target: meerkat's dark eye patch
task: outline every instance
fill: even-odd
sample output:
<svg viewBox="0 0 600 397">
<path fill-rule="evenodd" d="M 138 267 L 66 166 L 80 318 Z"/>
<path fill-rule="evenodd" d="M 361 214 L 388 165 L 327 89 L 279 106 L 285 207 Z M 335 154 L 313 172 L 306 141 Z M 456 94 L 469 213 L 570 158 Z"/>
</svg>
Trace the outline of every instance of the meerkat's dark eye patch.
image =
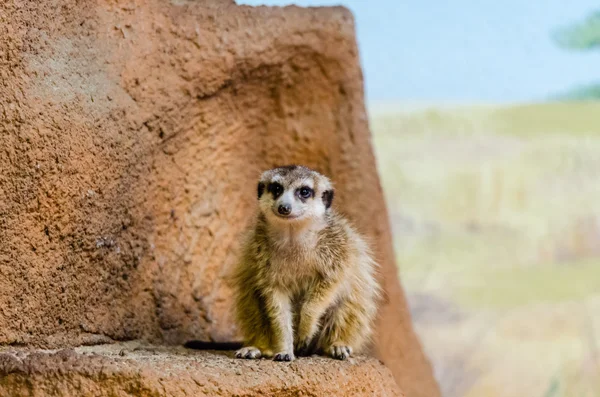
<svg viewBox="0 0 600 397">
<path fill-rule="evenodd" d="M 332 190 L 328 190 L 323 192 L 322 197 L 324 204 L 327 209 L 331 207 L 332 202 L 334 195 L 334 191 Z"/>
<path fill-rule="evenodd" d="M 314 191 L 310 187 L 304 186 L 298 189 L 297 188 L 296 194 L 302 199 L 306 199 L 310 198 L 314 195 Z"/>
<path fill-rule="evenodd" d="M 268 184 L 268 192 L 272 194 L 274 199 L 278 198 L 283 192 L 283 190 L 284 190 L 282 185 L 276 182 L 275 182 Z"/>
<path fill-rule="evenodd" d="M 264 192 L 265 188 L 265 183 L 259 181 L 257 191 L 258 195 L 258 199 L 260 199 L 262 196 Z"/>
</svg>

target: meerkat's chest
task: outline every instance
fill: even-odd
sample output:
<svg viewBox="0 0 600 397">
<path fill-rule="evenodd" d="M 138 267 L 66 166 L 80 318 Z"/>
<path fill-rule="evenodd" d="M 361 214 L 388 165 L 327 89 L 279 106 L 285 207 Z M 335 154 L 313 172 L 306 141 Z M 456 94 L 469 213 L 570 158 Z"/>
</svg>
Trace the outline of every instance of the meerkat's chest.
<svg viewBox="0 0 600 397">
<path fill-rule="evenodd" d="M 314 278 L 317 273 L 316 266 L 316 258 L 309 252 L 298 250 L 284 250 L 273 252 L 270 262 L 269 271 L 269 275 L 274 284 L 279 285 L 287 289 L 293 290 L 298 288 L 302 288 L 303 284 L 308 283 Z"/>
</svg>

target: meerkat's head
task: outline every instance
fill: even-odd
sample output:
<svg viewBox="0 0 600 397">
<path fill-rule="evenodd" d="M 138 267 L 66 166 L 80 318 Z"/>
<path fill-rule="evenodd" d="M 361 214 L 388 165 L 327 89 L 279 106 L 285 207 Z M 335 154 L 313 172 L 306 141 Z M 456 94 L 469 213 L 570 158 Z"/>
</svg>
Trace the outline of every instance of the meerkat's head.
<svg viewBox="0 0 600 397">
<path fill-rule="evenodd" d="M 270 223 L 296 224 L 309 222 L 322 219 L 331 206 L 334 194 L 333 188 L 329 179 L 321 174 L 304 166 L 291 165 L 277 168 L 266 171 L 261 175 L 258 185 L 258 196 L 260 209 Z"/>
</svg>

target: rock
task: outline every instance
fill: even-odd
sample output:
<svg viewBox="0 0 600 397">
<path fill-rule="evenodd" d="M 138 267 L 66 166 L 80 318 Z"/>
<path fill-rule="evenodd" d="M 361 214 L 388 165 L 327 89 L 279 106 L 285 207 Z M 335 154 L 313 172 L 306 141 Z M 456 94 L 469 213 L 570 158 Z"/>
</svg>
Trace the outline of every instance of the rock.
<svg viewBox="0 0 600 397">
<path fill-rule="evenodd" d="M 153 396 L 276 396 L 402 396 L 389 370 L 374 359 L 359 357 L 346 362 L 320 357 L 302 358 L 290 363 L 281 363 L 270 360 L 242 360 L 233 358 L 233 352 L 221 353 L 192 351 L 177 347 L 149 346 L 135 346 L 134 342 L 53 352 L 40 350 L 6 350 L 0 353 L 0 395 L 16 397 L 23 396 L 48 397 L 68 396 L 95 397 L 124 395 Z M 120 351 L 128 351 L 126 357 L 121 356 Z"/>
<path fill-rule="evenodd" d="M 343 8 L 277 8 L 236 6 L 233 1 L 139 0 L 68 0 L 43 2 L 17 1 L 0 3 L 0 344 L 55 348 L 133 339 L 178 345 L 190 339 L 226 341 L 239 338 L 231 313 L 231 289 L 227 278 L 237 254 L 240 234 L 255 208 L 256 179 L 263 169 L 288 163 L 303 163 L 331 176 L 337 188 L 335 206 L 372 240 L 386 294 L 379 321 L 375 352 L 390 368 L 407 395 L 429 397 L 439 395 L 430 367 L 415 336 L 396 272 L 388 220 L 374 160 L 363 99 L 363 85 L 351 13 Z"/>
</svg>

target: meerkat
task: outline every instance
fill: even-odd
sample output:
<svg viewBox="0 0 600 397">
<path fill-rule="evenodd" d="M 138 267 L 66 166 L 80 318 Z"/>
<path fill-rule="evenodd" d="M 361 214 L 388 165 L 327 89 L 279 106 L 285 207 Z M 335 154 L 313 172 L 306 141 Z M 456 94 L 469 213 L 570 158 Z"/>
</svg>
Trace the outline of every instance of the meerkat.
<svg viewBox="0 0 600 397">
<path fill-rule="evenodd" d="M 304 166 L 291 165 L 264 171 L 258 182 L 258 213 L 242 247 L 241 258 L 234 273 L 235 293 L 235 312 L 238 324 L 244 337 L 243 347 L 236 352 L 236 357 L 245 359 L 272 358 L 276 361 L 293 361 L 297 355 L 324 354 L 343 361 L 365 346 L 371 337 L 380 289 L 375 276 L 376 264 L 365 241 L 348 221 L 332 208 L 334 190 L 331 181 L 325 176 Z"/>
</svg>

